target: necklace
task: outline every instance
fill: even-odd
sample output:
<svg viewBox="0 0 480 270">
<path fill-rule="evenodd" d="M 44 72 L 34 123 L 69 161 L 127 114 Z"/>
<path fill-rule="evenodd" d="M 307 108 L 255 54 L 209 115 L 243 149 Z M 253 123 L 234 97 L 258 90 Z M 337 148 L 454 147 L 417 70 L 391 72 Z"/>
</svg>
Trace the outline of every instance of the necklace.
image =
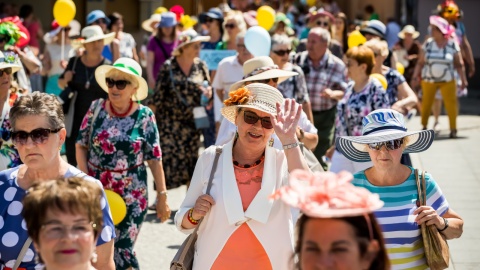
<svg viewBox="0 0 480 270">
<path fill-rule="evenodd" d="M 88 90 L 90 86 L 90 82 L 94 75 L 94 73 L 90 75 L 90 78 L 88 72 L 88 67 L 85 66 L 86 78 L 87 80 L 85 84 L 85 89 L 87 89 Z"/>
<path fill-rule="evenodd" d="M 123 113 L 119 113 L 115 111 L 114 106 L 113 108 L 112 103 L 110 100 L 109 104 L 109 107 L 112 114 L 117 117 L 123 117 L 127 116 L 128 112 L 129 113 L 133 106 L 133 102 L 134 101 L 130 100 L 129 106 L 127 110 Z"/>
<path fill-rule="evenodd" d="M 233 164 L 238 167 L 243 168 L 252 168 L 257 166 L 263 161 L 265 156 L 265 151 L 260 158 L 252 164 L 246 164 L 242 165 L 237 162 L 237 161 L 233 159 L 233 157 L 232 155 Z"/>
</svg>

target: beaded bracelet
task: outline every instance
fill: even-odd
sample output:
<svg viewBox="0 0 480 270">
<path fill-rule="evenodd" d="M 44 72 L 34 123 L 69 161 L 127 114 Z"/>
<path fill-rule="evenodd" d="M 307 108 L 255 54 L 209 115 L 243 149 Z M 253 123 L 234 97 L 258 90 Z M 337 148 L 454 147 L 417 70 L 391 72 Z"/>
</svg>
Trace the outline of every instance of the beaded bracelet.
<svg viewBox="0 0 480 270">
<path fill-rule="evenodd" d="M 188 214 L 187 218 L 189 222 L 193 225 L 198 225 L 198 222 L 200 222 L 192 217 L 193 212 L 193 208 L 191 208 L 188 213 Z"/>
</svg>

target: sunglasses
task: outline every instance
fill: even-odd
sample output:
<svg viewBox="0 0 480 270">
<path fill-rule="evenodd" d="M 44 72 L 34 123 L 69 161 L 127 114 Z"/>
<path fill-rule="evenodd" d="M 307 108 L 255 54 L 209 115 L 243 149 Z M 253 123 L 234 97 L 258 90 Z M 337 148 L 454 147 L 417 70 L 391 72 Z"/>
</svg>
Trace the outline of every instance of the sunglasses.
<svg viewBox="0 0 480 270">
<path fill-rule="evenodd" d="M 4 74 L 5 72 L 7 75 L 11 75 L 12 73 L 12 68 L 7 68 L 3 69 L 0 69 L 0 76 L 1 78 Z"/>
<path fill-rule="evenodd" d="M 125 89 L 126 85 L 129 84 L 130 84 L 130 82 L 126 80 L 114 80 L 110 78 L 106 78 L 106 83 L 108 88 L 113 88 L 115 85 L 118 90 L 122 90 Z"/>
<path fill-rule="evenodd" d="M 27 143 L 29 136 L 32 140 L 34 144 L 41 144 L 45 143 L 48 139 L 50 133 L 55 133 L 59 132 L 62 128 L 51 130 L 53 129 L 43 128 L 37 128 L 39 129 L 35 129 L 30 132 L 21 131 L 17 131 L 11 132 L 11 137 L 14 144 L 19 144 L 23 145 L 27 144 Z"/>
<path fill-rule="evenodd" d="M 402 146 L 403 142 L 403 139 L 395 139 L 397 140 L 384 141 L 386 142 L 372 143 L 368 144 L 368 146 L 370 149 L 379 151 L 384 144 L 386 148 L 388 150 L 394 150 L 398 149 Z"/>
<path fill-rule="evenodd" d="M 255 113 L 251 111 L 244 111 L 244 121 L 248 124 L 254 124 L 259 120 L 261 120 L 261 126 L 266 129 L 272 129 L 273 127 L 272 123 L 271 122 L 270 117 L 264 117 L 262 118 L 260 117 Z"/>
<path fill-rule="evenodd" d="M 273 83 L 278 83 L 278 79 L 280 78 L 276 77 L 278 78 L 272 78 L 260 80 L 255 80 L 251 82 L 256 83 L 260 83 L 267 84 L 271 81 L 275 82 Z"/>
<path fill-rule="evenodd" d="M 228 28 L 233 29 L 237 26 L 234 24 L 225 24 L 225 28 Z"/>
<path fill-rule="evenodd" d="M 321 26 L 328 27 L 329 26 L 329 22 L 323 21 L 317 21 L 316 24 L 317 26 Z"/>
<path fill-rule="evenodd" d="M 211 23 L 215 20 L 209 17 L 208 17 L 206 18 L 205 19 L 205 23 Z"/>
<path fill-rule="evenodd" d="M 290 49 L 286 50 L 279 50 L 273 51 L 274 53 L 280 56 L 289 55 L 292 50 Z"/>
<path fill-rule="evenodd" d="M 97 20 L 93 23 L 98 24 L 107 24 L 107 21 L 104 19 L 102 18 Z"/>
</svg>

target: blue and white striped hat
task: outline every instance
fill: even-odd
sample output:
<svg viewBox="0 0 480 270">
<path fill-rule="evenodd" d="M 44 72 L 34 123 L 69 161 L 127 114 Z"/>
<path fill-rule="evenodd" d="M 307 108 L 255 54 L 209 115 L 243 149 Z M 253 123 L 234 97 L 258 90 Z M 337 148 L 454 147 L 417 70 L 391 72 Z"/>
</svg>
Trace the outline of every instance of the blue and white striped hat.
<svg viewBox="0 0 480 270">
<path fill-rule="evenodd" d="M 362 136 L 345 136 L 336 138 L 336 147 L 344 156 L 353 161 L 358 162 L 367 162 L 371 160 L 367 150 L 366 144 L 375 143 L 409 137 L 404 153 L 415 153 L 427 150 L 431 145 L 434 139 L 434 130 L 412 131 L 408 132 L 405 126 L 404 118 L 402 114 L 392 109 L 380 109 L 372 112 L 362 119 L 363 126 L 362 131 Z"/>
</svg>

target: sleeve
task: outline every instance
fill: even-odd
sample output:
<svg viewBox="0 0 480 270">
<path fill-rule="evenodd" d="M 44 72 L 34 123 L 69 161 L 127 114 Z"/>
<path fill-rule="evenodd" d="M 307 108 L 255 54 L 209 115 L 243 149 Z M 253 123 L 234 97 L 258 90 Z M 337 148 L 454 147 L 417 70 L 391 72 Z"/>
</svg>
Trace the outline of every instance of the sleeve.
<svg viewBox="0 0 480 270">
<path fill-rule="evenodd" d="M 393 70 L 394 76 L 395 74 L 394 78 L 395 82 L 394 83 L 396 87 L 397 87 L 403 83 L 407 81 L 406 80 L 404 76 L 399 72 L 397 70 Z"/>
<path fill-rule="evenodd" d="M 222 89 L 228 91 L 230 89 L 223 89 L 224 88 L 223 83 L 222 85 L 223 73 L 223 67 L 225 62 L 220 62 L 220 63 L 217 69 L 212 85 L 212 87 L 216 90 Z"/>
<path fill-rule="evenodd" d="M 298 66 L 295 66 L 295 71 L 299 74 L 296 79 L 297 88 L 298 92 L 299 101 L 304 101 L 300 103 L 303 103 L 307 102 L 310 100 L 307 88 L 305 76 L 302 69 Z"/>
<path fill-rule="evenodd" d="M 115 230 L 115 226 L 113 222 L 112 216 L 110 211 L 110 207 L 104 190 L 102 184 L 97 180 L 94 181 L 102 187 L 102 197 L 100 201 L 102 209 L 103 217 L 103 225 L 101 233 L 97 241 L 97 246 L 104 244 L 109 242 L 116 237 Z"/>
<path fill-rule="evenodd" d="M 96 105 L 98 103 L 97 101 L 93 101 L 90 106 L 82 121 L 77 138 L 77 139 L 76 143 L 81 145 L 85 147 L 89 147 L 90 133 L 90 128 L 92 120 Z"/>
<path fill-rule="evenodd" d="M 345 64 L 342 63 L 342 62 L 338 62 L 340 63 L 337 63 L 338 67 L 338 73 L 339 81 L 337 82 L 338 84 L 338 89 L 333 89 L 336 90 L 341 90 L 345 92 L 347 88 L 348 84 L 347 71 Z"/>
<path fill-rule="evenodd" d="M 162 160 L 162 154 L 160 145 L 160 141 L 159 134 L 155 117 L 153 113 L 148 107 L 144 107 L 145 111 L 141 121 L 144 134 L 145 138 L 143 149 L 144 160 Z"/>
<path fill-rule="evenodd" d="M 390 104 L 388 98 L 387 92 L 383 89 L 383 86 L 381 86 L 380 82 L 376 81 L 376 83 L 372 83 L 372 87 L 374 87 L 374 93 L 372 97 L 372 102 L 371 107 L 372 105 L 372 111 L 379 109 L 386 109 L 390 108 Z"/>
<path fill-rule="evenodd" d="M 232 139 L 234 135 L 236 130 L 235 125 L 225 118 L 224 117 L 220 125 L 215 145 L 223 145 Z"/>
<path fill-rule="evenodd" d="M 73 69 L 73 64 L 76 57 L 76 56 L 69 58 L 69 60 L 67 64 L 67 66 L 64 71 L 60 76 L 59 78 L 61 79 L 65 78 L 64 77 L 65 72 Z"/>
<path fill-rule="evenodd" d="M 298 126 L 304 130 L 304 132 L 310 133 L 317 134 L 318 132 L 317 128 L 315 128 L 314 124 L 310 121 L 304 111 L 302 111 L 301 114 L 298 124 Z"/>
<path fill-rule="evenodd" d="M 155 52 L 156 43 L 154 39 L 156 37 L 152 37 L 148 40 L 147 47 L 147 51 L 150 51 Z"/>
<path fill-rule="evenodd" d="M 427 195 L 427 205 L 429 205 L 436 210 L 439 215 L 442 216 L 447 212 L 449 208 L 449 204 L 445 197 L 444 196 L 442 191 L 436 182 L 433 178 L 431 174 L 427 173 L 425 175 Z"/>
</svg>

